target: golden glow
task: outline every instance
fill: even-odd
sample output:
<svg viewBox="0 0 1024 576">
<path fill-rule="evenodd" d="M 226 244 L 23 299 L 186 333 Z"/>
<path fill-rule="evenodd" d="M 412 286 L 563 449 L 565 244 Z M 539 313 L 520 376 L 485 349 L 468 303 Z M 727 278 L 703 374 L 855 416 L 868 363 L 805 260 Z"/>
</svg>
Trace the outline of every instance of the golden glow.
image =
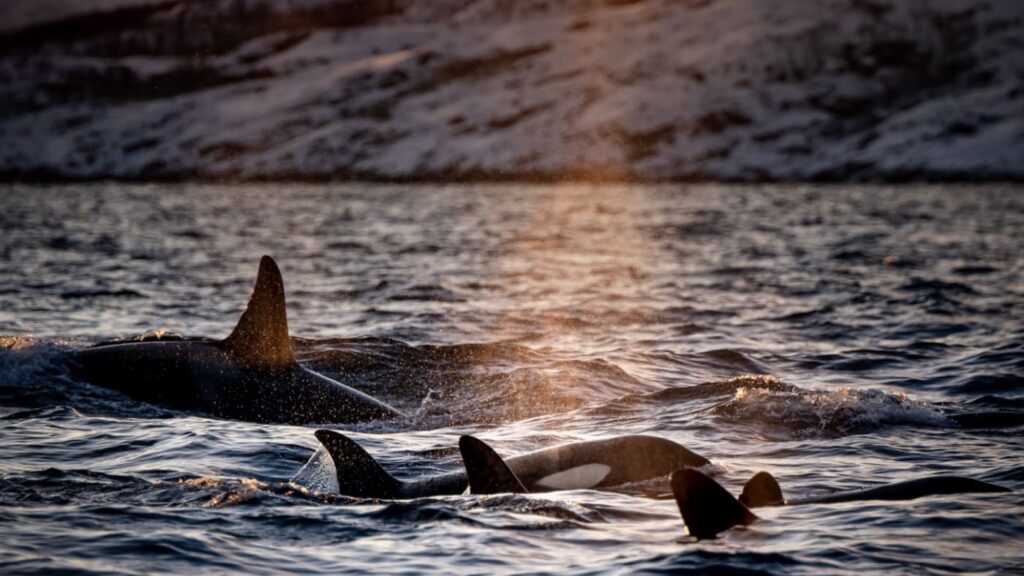
<svg viewBox="0 0 1024 576">
<path fill-rule="evenodd" d="M 508 250 L 497 262 L 495 274 L 511 302 L 494 303 L 504 314 L 503 337 L 520 341 L 533 348 L 547 348 L 555 356 L 571 349 L 573 360 L 562 365 L 532 370 L 543 375 L 543 381 L 515 387 L 516 411 L 520 417 L 569 409 L 585 404 L 594 390 L 579 378 L 589 378 L 590 370 L 573 370 L 572 362 L 582 359 L 605 360 L 622 345 L 619 339 L 607 336 L 639 320 L 629 312 L 646 298 L 642 285 L 646 269 L 650 266 L 652 242 L 636 224 L 635 219 L 641 198 L 627 187 L 576 184 L 534 189 L 527 199 L 523 223 L 506 245 Z M 614 396 L 629 391 L 610 389 L 605 382 L 601 393 Z"/>
</svg>

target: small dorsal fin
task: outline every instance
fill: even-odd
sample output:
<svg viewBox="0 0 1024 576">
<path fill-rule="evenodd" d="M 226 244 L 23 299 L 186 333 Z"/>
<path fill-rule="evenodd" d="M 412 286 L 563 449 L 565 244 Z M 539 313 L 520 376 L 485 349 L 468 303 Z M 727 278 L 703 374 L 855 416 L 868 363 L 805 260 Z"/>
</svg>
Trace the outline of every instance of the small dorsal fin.
<svg viewBox="0 0 1024 576">
<path fill-rule="evenodd" d="M 328 452 L 334 462 L 340 495 L 363 498 L 397 498 L 401 491 L 401 483 L 380 466 L 373 457 L 351 439 L 339 433 L 328 430 L 316 430 L 315 435 Z"/>
<path fill-rule="evenodd" d="M 466 470 L 471 494 L 522 493 L 528 492 L 519 479 L 498 454 L 488 445 L 475 437 L 464 435 L 459 439 L 459 447 Z"/>
<path fill-rule="evenodd" d="M 770 473 L 761 471 L 757 473 L 746 483 L 738 500 L 749 508 L 772 506 L 780 506 L 785 504 L 785 500 L 782 493 L 781 488 L 776 480 Z"/>
<path fill-rule="evenodd" d="M 231 335 L 223 341 L 224 345 L 237 360 L 248 365 L 271 367 L 294 362 L 294 358 L 288 333 L 284 287 L 280 272 L 274 260 L 268 256 L 262 256 L 256 283 L 246 309 L 243 313 Z"/>
<path fill-rule="evenodd" d="M 674 472 L 671 477 L 671 485 L 678 507 L 690 534 L 699 539 L 713 539 L 717 534 L 734 526 L 750 524 L 758 518 L 753 513 L 719 484 L 699 471 L 692 469 L 681 469 Z"/>
</svg>

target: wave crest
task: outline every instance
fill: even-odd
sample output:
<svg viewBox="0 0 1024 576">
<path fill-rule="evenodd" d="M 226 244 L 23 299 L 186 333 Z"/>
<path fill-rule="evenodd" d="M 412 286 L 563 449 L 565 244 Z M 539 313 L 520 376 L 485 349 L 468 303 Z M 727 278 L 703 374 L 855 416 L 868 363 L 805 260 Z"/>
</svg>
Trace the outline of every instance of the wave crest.
<svg viewBox="0 0 1024 576">
<path fill-rule="evenodd" d="M 732 398 L 712 410 L 714 414 L 732 422 L 761 424 L 782 429 L 798 437 L 833 437 L 872 431 L 884 426 L 903 425 L 917 425 L 943 427 L 952 426 L 953 422 L 937 408 L 924 402 L 910 399 L 905 393 L 890 393 L 875 389 L 842 388 L 833 390 L 817 390 L 740 387 Z"/>
</svg>

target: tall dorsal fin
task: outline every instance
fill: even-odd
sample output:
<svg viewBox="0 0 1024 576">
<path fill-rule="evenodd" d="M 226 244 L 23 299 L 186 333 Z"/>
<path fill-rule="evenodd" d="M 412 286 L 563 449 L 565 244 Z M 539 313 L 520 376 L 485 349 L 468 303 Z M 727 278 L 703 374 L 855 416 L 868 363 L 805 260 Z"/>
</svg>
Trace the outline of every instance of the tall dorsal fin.
<svg viewBox="0 0 1024 576">
<path fill-rule="evenodd" d="M 256 283 L 246 309 L 243 313 L 231 335 L 224 340 L 224 345 L 237 360 L 248 365 L 272 367 L 283 364 L 295 362 L 288 333 L 284 287 L 280 272 L 274 260 L 268 256 L 262 256 Z"/>
<path fill-rule="evenodd" d="M 467 474 L 470 493 L 478 495 L 502 493 L 527 493 L 528 491 L 514 473 L 497 453 L 489 445 L 474 437 L 464 434 L 459 441 L 459 446 Z"/>
</svg>

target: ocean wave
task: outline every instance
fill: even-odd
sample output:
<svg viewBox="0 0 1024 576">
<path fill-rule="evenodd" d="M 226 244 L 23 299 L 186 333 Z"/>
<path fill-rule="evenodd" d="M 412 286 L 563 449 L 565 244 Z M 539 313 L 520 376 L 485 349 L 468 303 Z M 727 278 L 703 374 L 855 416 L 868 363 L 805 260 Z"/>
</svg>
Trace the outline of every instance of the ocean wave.
<svg viewBox="0 0 1024 576">
<path fill-rule="evenodd" d="M 735 423 L 750 423 L 783 430 L 798 438 L 835 437 L 872 431 L 886 426 L 909 425 L 940 427 L 954 426 L 953 421 L 934 405 L 911 399 L 904 393 L 890 393 L 875 389 L 842 388 L 827 390 L 752 388 L 740 387 L 732 399 L 715 407 L 713 413 L 724 420 Z"/>
<path fill-rule="evenodd" d="M 662 435 L 712 459 L 721 482 L 733 495 L 756 469 L 770 471 L 796 496 L 943 474 L 966 475 L 1024 491 L 1019 449 L 1024 407 L 1018 375 L 1024 373 L 1024 332 L 1020 325 L 1019 265 L 1024 197 L 1012 188 L 755 186 L 687 186 L 441 187 L 354 185 L 296 186 L 130 186 L 101 183 L 43 188 L 13 184 L 0 215 L 0 334 L 47 334 L 0 338 L 0 537 L 9 555 L 26 559 L 5 571 L 316 573 L 391 572 L 865 572 L 892 565 L 914 570 L 1012 571 L 1021 506 L 1015 497 L 931 498 L 896 507 L 887 503 L 764 510 L 763 521 L 710 542 L 688 540 L 666 477 L 604 490 L 578 490 L 540 495 L 450 496 L 393 502 L 338 496 L 334 467 L 308 427 L 237 422 L 161 409 L 69 377 L 64 353 L 119 335 L 142 341 L 228 334 L 250 292 L 254 262 L 265 252 L 278 257 L 285 274 L 293 348 L 301 364 L 402 408 L 412 419 L 333 427 L 351 435 L 397 478 L 411 479 L 459 470 L 458 435 L 481 435 L 504 457 L 554 445 L 629 434 Z M 144 298 L 95 293 L 67 299 L 61 293 L 105 288 L 137 290 Z M 702 221 L 720 229 L 705 238 Z M 967 553 L 948 542 L 971 542 Z"/>
<path fill-rule="evenodd" d="M 75 379 L 69 371 L 69 352 L 82 344 L 76 340 L 38 339 L 28 336 L 0 336 L 0 406 L 16 408 L 15 413 L 43 409 L 38 412 L 25 412 L 16 417 L 54 419 L 67 418 L 82 413 L 134 417 L 164 417 L 175 412 L 165 408 L 132 400 L 118 392 L 86 384 Z M 119 343 L 125 340 L 111 340 L 98 345 Z M 151 338 L 148 334 L 139 338 Z"/>
<path fill-rule="evenodd" d="M 179 491 L 184 495 L 192 494 L 178 498 L 203 507 L 217 508 L 264 503 L 269 500 L 294 500 L 324 504 L 337 504 L 352 503 L 354 499 L 332 493 L 315 490 L 292 481 L 265 481 L 253 478 L 223 478 L 215 476 L 182 477 L 175 482 L 159 482 L 154 485 L 164 490 Z"/>
<path fill-rule="evenodd" d="M 70 397 L 66 389 L 69 378 L 65 368 L 64 357 L 67 348 L 61 344 L 41 340 L 26 336 L 0 337 L 0 405 L 27 408 L 47 407 L 56 404 L 70 404 Z"/>
<path fill-rule="evenodd" d="M 294 339 L 299 357 L 313 369 L 320 371 L 344 383 L 387 400 L 413 414 L 412 428 L 510 422 L 574 409 L 642 389 L 645 385 L 615 363 L 601 358 L 567 359 L 543 350 L 536 350 L 510 342 L 411 345 L 396 339 L 379 338 L 321 340 Z"/>
<path fill-rule="evenodd" d="M 621 400 L 629 403 L 644 402 L 672 404 L 689 401 L 704 400 L 735 394 L 742 389 L 786 392 L 800 390 L 796 386 L 787 383 L 774 376 L 762 374 L 748 374 L 718 381 L 706 382 L 692 386 L 678 387 L 672 387 L 650 393 L 628 396 Z"/>
<path fill-rule="evenodd" d="M 82 417 L 81 413 L 77 410 L 70 406 L 64 405 L 55 405 L 46 407 L 22 410 L 3 416 L 0 420 L 9 421 L 15 421 L 35 419 L 54 420 L 74 420 Z"/>
<path fill-rule="evenodd" d="M 320 445 L 309 459 L 292 477 L 290 482 L 311 490 L 324 493 L 338 493 L 340 489 L 336 475 L 336 469 L 327 451 Z"/>
</svg>

